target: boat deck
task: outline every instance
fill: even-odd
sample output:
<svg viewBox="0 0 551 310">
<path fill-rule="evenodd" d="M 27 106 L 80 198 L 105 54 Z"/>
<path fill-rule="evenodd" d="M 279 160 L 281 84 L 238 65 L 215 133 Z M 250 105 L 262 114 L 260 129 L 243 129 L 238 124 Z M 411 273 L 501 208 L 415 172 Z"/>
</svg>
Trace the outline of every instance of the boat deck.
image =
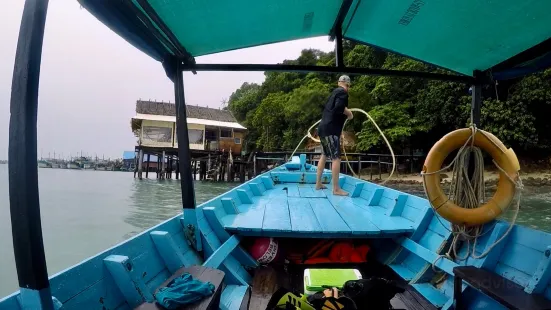
<svg viewBox="0 0 551 310">
<path fill-rule="evenodd" d="M 216 214 L 225 230 L 231 233 L 248 236 L 339 238 L 373 238 L 390 237 L 413 232 L 417 215 L 426 209 L 415 205 L 415 201 L 408 201 L 410 195 L 404 195 L 387 188 L 379 188 L 378 185 L 358 180 L 356 184 L 347 183 L 351 178 L 343 179 L 342 187 L 349 192 L 349 196 L 335 196 L 330 189 L 316 190 L 311 178 L 315 177 L 315 173 L 289 173 L 289 177 L 302 177 L 303 183 L 291 183 L 295 180 L 281 181 L 282 173 L 272 173 L 268 176 L 263 176 L 261 182 L 245 184 L 237 190 L 237 197 L 228 197 L 221 199 L 227 214 Z"/>
</svg>

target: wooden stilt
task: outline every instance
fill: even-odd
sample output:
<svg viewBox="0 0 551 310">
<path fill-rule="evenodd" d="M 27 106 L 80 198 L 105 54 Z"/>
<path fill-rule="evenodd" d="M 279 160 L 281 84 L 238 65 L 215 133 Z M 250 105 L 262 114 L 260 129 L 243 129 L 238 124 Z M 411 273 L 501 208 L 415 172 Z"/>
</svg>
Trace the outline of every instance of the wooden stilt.
<svg viewBox="0 0 551 310">
<path fill-rule="evenodd" d="M 222 155 L 219 155 L 219 158 L 218 163 L 219 161 L 218 170 L 218 176 L 217 181 L 221 181 L 222 179 L 222 171 L 223 167 L 222 162 Z"/>
<path fill-rule="evenodd" d="M 245 182 L 245 164 L 241 163 L 239 166 L 240 172 L 240 182 L 243 183 Z"/>
<path fill-rule="evenodd" d="M 160 179 L 161 169 L 160 160 L 159 156 L 157 156 L 157 179 Z"/>
<path fill-rule="evenodd" d="M 257 160 L 256 155 L 254 155 L 253 162 L 253 173 L 255 177 L 257 174 Z"/>
<path fill-rule="evenodd" d="M 176 180 L 180 179 L 179 178 L 180 168 L 178 167 L 180 167 L 179 163 L 179 159 L 177 159 L 176 162 Z"/>
<path fill-rule="evenodd" d="M 146 174 L 145 176 L 147 180 L 148 177 L 149 170 L 150 160 L 150 154 L 147 154 L 146 170 Z"/>
<path fill-rule="evenodd" d="M 143 166 L 143 158 L 144 156 L 143 151 L 144 150 L 140 149 L 138 157 L 139 157 L 138 162 L 138 177 L 141 181 L 142 178 Z"/>
<path fill-rule="evenodd" d="M 162 152 L 161 163 L 161 168 L 162 166 L 161 173 L 161 178 L 164 179 L 165 179 L 166 170 L 165 161 L 165 151 Z"/>
<path fill-rule="evenodd" d="M 134 177 L 135 179 L 137 174 L 138 168 L 138 157 L 140 156 L 136 155 L 134 162 L 135 166 L 134 167 Z"/>
</svg>

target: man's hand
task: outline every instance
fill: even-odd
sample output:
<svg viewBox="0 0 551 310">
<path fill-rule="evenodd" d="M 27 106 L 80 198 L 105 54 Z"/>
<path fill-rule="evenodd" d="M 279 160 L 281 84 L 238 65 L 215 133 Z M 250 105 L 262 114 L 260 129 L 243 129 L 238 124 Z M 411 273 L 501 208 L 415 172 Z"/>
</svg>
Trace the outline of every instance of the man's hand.
<svg viewBox="0 0 551 310">
<path fill-rule="evenodd" d="M 346 115 L 348 120 L 349 120 L 353 119 L 353 115 L 351 111 L 347 108 L 344 109 L 344 114 Z"/>
</svg>

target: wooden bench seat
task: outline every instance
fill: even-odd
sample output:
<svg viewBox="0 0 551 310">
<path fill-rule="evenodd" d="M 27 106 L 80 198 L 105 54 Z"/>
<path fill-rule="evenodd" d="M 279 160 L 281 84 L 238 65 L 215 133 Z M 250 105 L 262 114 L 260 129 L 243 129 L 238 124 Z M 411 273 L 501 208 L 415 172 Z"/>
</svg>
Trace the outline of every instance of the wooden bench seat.
<svg viewBox="0 0 551 310">
<path fill-rule="evenodd" d="M 165 287 L 175 278 L 180 276 L 185 273 L 192 274 L 193 278 L 205 282 L 211 282 L 215 287 L 215 292 L 210 296 L 196 303 L 184 306 L 178 309 L 185 310 L 218 310 L 219 308 L 221 294 L 223 286 L 223 282 L 225 274 L 219 270 L 207 267 L 199 266 L 192 266 L 190 267 L 184 267 L 178 270 L 168 279 L 157 288 L 156 292 L 161 288 Z M 144 303 L 134 309 L 139 310 L 165 310 L 165 308 L 156 303 Z"/>
<path fill-rule="evenodd" d="M 454 285 L 455 310 L 466 309 L 461 297 L 462 287 L 462 280 L 495 300 L 510 309 L 530 309 L 535 310 L 542 309 L 551 309 L 551 301 L 541 295 L 535 294 L 529 294 L 525 292 L 523 287 L 501 276 L 490 271 L 472 266 L 462 266 L 453 268 L 453 272 L 455 276 Z"/>
</svg>

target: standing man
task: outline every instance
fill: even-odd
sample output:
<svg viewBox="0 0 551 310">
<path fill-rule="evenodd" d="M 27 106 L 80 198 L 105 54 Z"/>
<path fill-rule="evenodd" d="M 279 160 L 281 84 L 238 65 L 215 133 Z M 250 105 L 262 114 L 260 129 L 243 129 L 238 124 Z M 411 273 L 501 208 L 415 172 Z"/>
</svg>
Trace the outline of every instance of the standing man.
<svg viewBox="0 0 551 310">
<path fill-rule="evenodd" d="M 350 120 L 353 116 L 351 112 L 348 108 L 348 92 L 350 85 L 350 78 L 346 75 L 342 75 L 338 81 L 338 87 L 333 90 L 324 107 L 322 118 L 318 128 L 318 134 L 320 138 L 322 149 L 322 154 L 318 164 L 316 187 L 317 190 L 327 188 L 321 183 L 321 178 L 328 156 L 332 161 L 332 172 L 333 194 L 338 195 L 345 196 L 349 194 L 340 188 L 338 180 L 339 179 L 341 159 L 340 140 L 344 123 L 347 119 Z"/>
</svg>

